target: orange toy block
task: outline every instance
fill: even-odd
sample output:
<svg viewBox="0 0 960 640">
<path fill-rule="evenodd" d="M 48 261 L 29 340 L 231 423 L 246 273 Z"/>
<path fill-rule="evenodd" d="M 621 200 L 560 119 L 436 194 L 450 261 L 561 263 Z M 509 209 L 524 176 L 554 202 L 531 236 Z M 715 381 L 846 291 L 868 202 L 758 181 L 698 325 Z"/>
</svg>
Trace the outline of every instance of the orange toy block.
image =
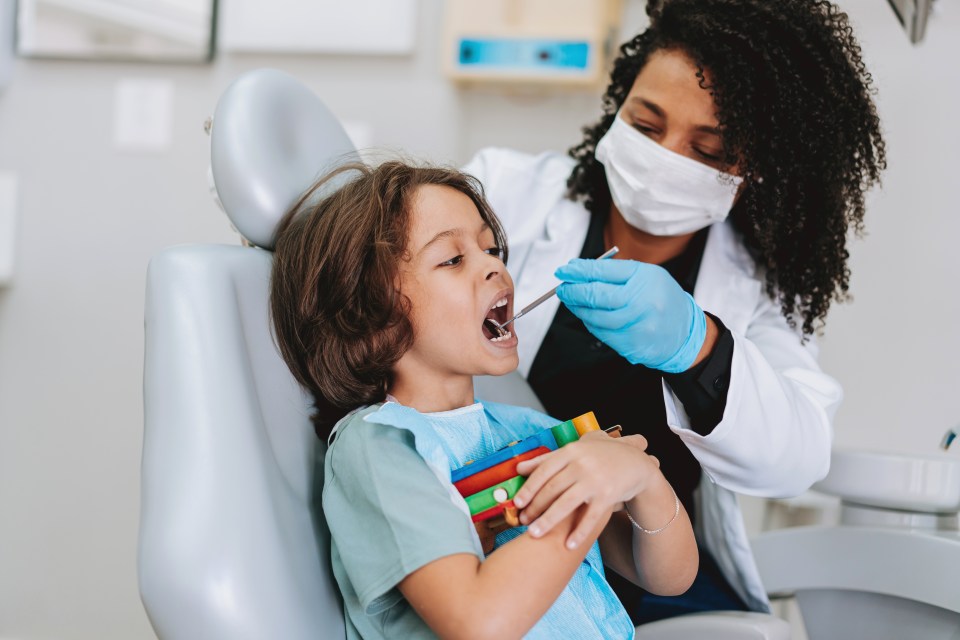
<svg viewBox="0 0 960 640">
<path fill-rule="evenodd" d="M 518 510 L 514 505 L 513 500 L 509 500 L 489 509 L 472 516 L 472 521 L 475 523 L 487 520 L 489 528 L 495 528 L 504 522 L 511 527 L 519 526 Z M 502 519 L 497 517 L 502 515 Z"/>
</svg>

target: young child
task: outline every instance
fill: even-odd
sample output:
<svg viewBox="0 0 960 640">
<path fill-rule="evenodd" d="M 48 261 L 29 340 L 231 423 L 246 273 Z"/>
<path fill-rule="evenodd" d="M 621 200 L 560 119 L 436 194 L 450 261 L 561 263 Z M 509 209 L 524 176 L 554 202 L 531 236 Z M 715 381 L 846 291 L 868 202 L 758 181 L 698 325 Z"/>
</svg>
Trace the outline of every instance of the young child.
<svg viewBox="0 0 960 640">
<path fill-rule="evenodd" d="M 276 239 L 271 307 L 277 343 L 293 374 L 315 397 L 317 434 L 331 442 L 326 454 L 322 505 L 331 533 L 333 570 L 343 596 L 348 638 L 418 638 L 427 637 L 632 638 L 634 626 L 606 581 L 598 537 L 608 566 L 651 591 L 683 593 L 696 575 L 697 555 L 689 520 L 642 442 L 618 441 L 598 431 L 583 438 L 603 438 L 636 460 L 637 496 L 625 496 L 631 517 L 652 527 L 671 521 L 659 535 L 649 536 L 631 525 L 624 511 L 605 516 L 584 541 L 571 547 L 566 543 L 578 520 L 579 511 L 538 539 L 519 526 L 496 534 L 495 551 L 486 557 L 481 543 L 464 501 L 450 482 L 450 471 L 560 421 L 534 411 L 473 400 L 473 375 L 504 375 L 518 366 L 516 329 L 497 339 L 484 326 L 485 317 L 503 322 L 514 314 L 513 283 L 505 267 L 507 249 L 503 231 L 475 181 L 455 170 L 419 167 L 393 161 L 374 167 L 355 164 L 338 169 L 309 190 L 281 223 Z M 347 181 L 330 195 L 319 197 L 320 190 Z"/>
</svg>

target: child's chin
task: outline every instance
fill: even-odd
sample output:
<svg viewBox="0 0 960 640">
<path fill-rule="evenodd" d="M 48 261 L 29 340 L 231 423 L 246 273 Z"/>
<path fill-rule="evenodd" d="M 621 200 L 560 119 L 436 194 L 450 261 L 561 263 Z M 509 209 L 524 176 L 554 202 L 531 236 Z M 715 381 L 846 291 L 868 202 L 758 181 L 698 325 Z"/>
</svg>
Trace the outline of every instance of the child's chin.
<svg viewBox="0 0 960 640">
<path fill-rule="evenodd" d="M 500 376 L 508 374 L 518 369 L 519 361 L 518 353 L 514 352 L 511 357 L 502 359 L 504 361 L 499 362 L 488 371 L 485 372 L 485 375 L 489 375 Z"/>
</svg>

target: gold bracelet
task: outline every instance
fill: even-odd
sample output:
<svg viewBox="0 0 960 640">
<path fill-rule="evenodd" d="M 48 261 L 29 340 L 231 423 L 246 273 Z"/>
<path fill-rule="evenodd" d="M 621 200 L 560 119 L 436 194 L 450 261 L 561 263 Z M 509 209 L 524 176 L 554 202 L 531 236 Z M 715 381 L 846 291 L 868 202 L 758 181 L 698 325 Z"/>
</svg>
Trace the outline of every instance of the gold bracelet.
<svg viewBox="0 0 960 640">
<path fill-rule="evenodd" d="M 680 507 L 680 502 L 678 497 L 674 491 L 675 503 L 675 511 L 672 518 L 663 526 L 658 529 L 652 530 L 645 529 L 634 520 L 626 506 L 624 507 L 627 517 L 635 528 L 644 534 L 653 535 L 660 533 L 672 524 L 678 516 Z"/>
</svg>

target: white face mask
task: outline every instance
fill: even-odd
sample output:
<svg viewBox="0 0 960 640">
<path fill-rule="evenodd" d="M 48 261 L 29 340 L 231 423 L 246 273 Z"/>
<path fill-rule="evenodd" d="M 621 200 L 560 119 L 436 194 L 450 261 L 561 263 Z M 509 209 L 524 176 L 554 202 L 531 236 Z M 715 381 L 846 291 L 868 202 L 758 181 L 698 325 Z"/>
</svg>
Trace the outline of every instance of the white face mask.
<svg viewBox="0 0 960 640">
<path fill-rule="evenodd" d="M 743 180 L 666 149 L 625 122 L 618 113 L 611 127 L 596 145 L 595 157 L 604 165 L 607 180 L 613 202 L 630 225 L 651 234 L 659 236 L 672 236 L 692 233 L 726 219 L 733 205 L 737 189 Z"/>
</svg>

